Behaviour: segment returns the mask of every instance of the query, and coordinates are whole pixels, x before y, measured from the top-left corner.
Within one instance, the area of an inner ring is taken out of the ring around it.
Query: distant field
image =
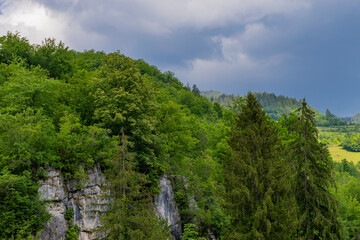
[[[332,145],[334,146],[329,146],[328,148],[332,157],[334,161],[340,162],[344,158],[351,162],[358,163],[360,160],[360,152],[350,152],[345,150],[341,147],[337,145]]]

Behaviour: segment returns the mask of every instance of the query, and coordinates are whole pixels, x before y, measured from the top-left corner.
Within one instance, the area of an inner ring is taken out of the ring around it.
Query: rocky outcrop
[[[39,191],[41,198],[47,202],[47,209],[52,217],[43,230],[40,239],[45,240],[66,239],[66,233],[70,225],[78,225],[80,229],[79,240],[91,240],[99,237],[103,237],[101,233],[94,231],[101,225],[100,220],[101,215],[107,210],[109,203],[109,199],[104,196],[108,195],[104,192],[105,178],[99,167],[97,166],[87,172],[87,180],[76,180],[64,181],[60,171],[52,169],[47,170],[48,174],[46,179],[40,182],[40,186]],[[180,215],[174,199],[174,193],[171,182],[165,174],[160,180],[160,192],[155,201],[157,213],[158,217],[166,220],[171,231],[174,240],[180,239],[182,232]],[[69,212],[72,213],[73,223],[69,223],[66,219]],[[197,208],[195,200],[191,197],[191,207]],[[210,230],[208,239],[215,240],[213,233]]]
[[[171,231],[173,239],[179,239],[182,233],[180,218],[180,213],[179,215],[178,209],[175,203],[174,194],[170,180],[168,179],[166,175],[164,175],[160,180],[159,184],[161,189],[159,194],[156,198],[155,202],[156,204],[158,217],[162,219],[166,219]]]
[[[171,233],[174,240],[179,240],[181,235],[182,235],[181,218],[179,213],[178,208],[175,202],[174,193],[170,179],[166,174],[159,181],[160,192],[155,201],[159,218],[167,220],[168,225],[170,228]],[[188,207],[195,212],[195,211],[199,210],[197,203],[193,195],[188,196],[189,205]],[[171,177],[186,190],[188,187],[186,177]],[[205,239],[210,240],[216,240],[216,237],[214,233],[211,229],[208,229],[207,232],[208,233]]]
[[[100,226],[100,217],[102,213],[106,211],[109,201],[105,197],[105,193],[103,189],[105,179],[99,167],[97,166],[87,172],[87,180],[72,180],[65,182],[59,171],[52,169],[48,169],[47,179],[40,182],[40,186],[39,191],[41,198],[47,202],[47,210],[52,216],[51,220],[46,225],[42,232],[40,239],[46,240],[57,239],[65,239],[66,232],[70,224],[66,220],[66,214],[72,213],[73,224],[78,225],[80,229],[79,240],[85,240],[97,238],[102,233],[96,233],[94,230]]]

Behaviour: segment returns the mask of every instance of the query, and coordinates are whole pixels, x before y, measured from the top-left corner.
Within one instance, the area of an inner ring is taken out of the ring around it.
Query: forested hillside
[[[227,106],[232,104],[233,100],[236,97],[232,94],[230,95],[217,91],[211,90],[209,91],[202,91],[201,94],[202,95],[212,102],[217,103],[224,107],[228,107]]]
[[[260,103],[262,107],[266,112],[269,115],[276,120],[282,116],[282,114],[288,114],[301,106],[300,101],[293,98],[286,97],[282,95],[276,95],[273,93],[265,93],[267,92],[259,93],[255,92],[256,100]],[[219,103],[221,105],[225,107],[232,103],[232,101],[235,97],[234,95],[230,95],[226,94],[216,91],[205,91],[201,93],[209,100],[213,102]]]
[[[291,112],[299,108],[301,104],[299,100],[285,96],[281,95],[276,95],[273,93],[268,93],[264,92],[260,93],[255,92],[256,99],[260,103],[262,107],[266,112],[272,119],[277,120],[284,114],[287,115]],[[347,122],[338,117],[331,113],[328,108],[325,115],[320,113],[316,109],[312,108],[312,109],[316,114],[315,118],[318,126],[342,126],[347,124]],[[219,103],[222,107],[227,107],[232,104],[232,100],[236,97],[235,96],[211,90],[212,91],[203,91],[202,94],[204,96],[209,100],[214,103]],[[355,115],[352,119],[356,119]],[[357,120],[351,120],[354,122]]]
[[[159,192],[159,179],[164,175],[170,176],[184,231],[180,240],[209,239],[210,233],[220,239],[357,239],[360,233],[360,196],[357,190],[360,176],[358,167],[345,161],[334,165],[326,147],[319,142],[314,112],[306,102],[270,94],[251,94],[233,99],[231,108],[225,108],[217,102],[213,103],[202,96],[196,86],[191,89],[180,82],[172,72],[162,72],[142,60],[134,60],[118,52],[108,53],[93,51],[77,52],[52,39],[47,39],[40,45],[32,45],[18,33],[9,33],[0,40],[0,239],[32,239],[37,237],[50,216],[38,194],[39,180],[46,178],[48,168],[60,171],[65,180],[86,179],[86,170],[98,165],[105,174],[108,184],[109,211],[102,217],[102,227],[97,230],[106,233],[107,239],[170,239],[169,229],[164,222],[158,219],[154,210],[154,198]],[[73,224],[71,209],[67,209],[69,226],[66,239],[78,239],[78,227]],[[264,110],[266,103],[277,108],[272,117],[279,121],[273,120]],[[339,190],[334,190],[335,179]]]
[[[93,51],[77,52],[69,49],[62,43],[49,38],[41,45],[32,45],[18,34],[9,33],[1,38],[0,60],[0,148],[1,188],[0,239],[21,238],[36,234],[49,218],[37,194],[38,181],[46,176],[46,167],[60,169],[65,179],[84,178],[85,171],[98,163],[107,174],[108,181],[113,184],[111,194],[113,200],[111,215],[104,216],[104,231],[110,231],[109,238],[142,239],[167,239],[168,233],[156,218],[153,209],[153,198],[158,192],[158,180],[165,173],[174,177],[175,195],[184,224],[195,223],[197,231],[204,235],[210,227],[220,237],[226,228],[228,220],[222,206],[223,186],[221,160],[228,155],[226,137],[232,117],[231,110],[225,110],[188,90],[171,72],[161,73],[155,66],[151,66],[142,60],[134,60],[117,52],[108,54]],[[197,208],[189,211],[190,197],[197,201]],[[113,222],[121,216],[122,222]]]
[[[355,123],[359,123],[360,121],[360,113],[355,114],[353,117],[351,117],[350,121]]]

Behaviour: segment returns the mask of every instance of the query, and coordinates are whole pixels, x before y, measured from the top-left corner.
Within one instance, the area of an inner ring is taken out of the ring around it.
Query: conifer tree
[[[289,178],[289,172],[283,158],[284,153],[279,137],[277,128],[274,124],[261,108],[261,106],[256,100],[254,94],[250,93],[245,97],[245,104],[238,104],[239,108],[236,115],[234,126],[230,133],[230,137],[228,141],[231,148],[232,157],[224,162],[224,173],[226,190],[227,210],[232,218],[232,222],[230,230],[227,235],[226,239],[291,239],[292,230],[294,225],[293,216],[294,211],[293,204],[294,202],[289,195],[290,189]]]
[[[293,134],[293,138],[290,142],[290,157],[294,164],[294,189],[299,212],[298,220],[299,222],[297,234],[300,239],[339,239],[339,223],[337,220],[336,201],[329,191],[329,187],[334,183],[333,178],[333,166],[331,158],[326,147],[321,145],[318,140],[318,134],[314,117],[314,113],[308,106],[304,98],[301,107],[296,111],[300,114],[294,121],[290,128],[290,132]]]
[[[200,91],[196,85],[194,84],[192,88],[192,91],[195,96],[200,96],[201,92],[200,94]]]

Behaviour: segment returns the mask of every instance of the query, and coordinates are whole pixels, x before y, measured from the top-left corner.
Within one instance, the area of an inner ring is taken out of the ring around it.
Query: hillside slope
[[[304,233],[325,236],[339,236],[337,218],[342,222],[344,235],[351,237],[360,232],[360,214],[346,215],[357,210],[360,203],[356,198],[342,198],[332,193],[333,165],[325,147],[319,143],[314,121],[314,113],[304,100],[301,104],[305,110],[272,122],[258,102],[275,118],[296,108],[298,100],[267,93],[249,94],[235,103],[230,110],[203,97],[195,86],[191,89],[180,82],[172,72],[162,72],[140,59],[136,60],[117,52],[75,51],[52,39],[47,39],[40,45],[33,45],[19,34],[9,33],[0,40],[0,239],[32,239],[37,237],[56,239],[59,232],[68,240],[105,235],[107,239],[154,240],[175,238],[192,239],[286,239],[307,238]],[[301,176],[303,167],[290,170],[293,159],[299,159],[299,165],[303,165],[303,139],[300,134],[309,129],[305,143],[316,158],[316,166],[326,170],[319,176],[313,167],[309,182],[320,191],[314,191],[313,201],[326,204],[304,213],[320,211],[331,220],[330,224],[323,216],[317,225],[297,223],[310,219],[294,212],[302,203],[304,196],[294,195],[295,184],[303,181],[293,181],[292,176]],[[342,202],[338,205],[350,209],[336,216],[334,197]],[[179,216],[158,208],[171,202],[171,209],[178,209]],[[324,119],[329,123],[335,116],[328,111]],[[344,187],[340,187],[345,195],[351,192]],[[344,173],[350,166],[339,166]],[[318,177],[323,179],[317,183],[310,182]],[[310,125],[301,124],[304,117]],[[212,97],[222,97],[214,91]],[[168,221],[158,218],[166,215]]]
[[[0,235],[0,239],[35,237],[48,222],[50,217],[46,200],[47,193],[41,190],[45,198],[39,198],[38,191],[42,181],[47,181],[54,170],[57,174],[56,179],[62,179],[67,197],[48,198],[62,205],[59,214],[65,214],[61,219],[66,221],[63,231],[67,239],[76,239],[80,233],[89,231],[88,224],[81,224],[78,206],[82,205],[69,203],[80,197],[71,195],[90,191],[88,185],[89,171],[99,165],[107,180],[105,191],[110,192],[109,210],[97,219],[103,226],[99,231],[109,232],[108,239],[124,236],[128,239],[167,239],[170,234],[155,214],[154,199],[159,193],[159,181],[165,174],[171,177],[181,218],[181,228],[190,223],[196,223],[196,231],[203,237],[214,234],[218,237],[223,235],[228,218],[221,205],[222,197],[217,192],[222,189],[221,160],[228,155],[226,137],[233,113],[214,104],[185,87],[171,72],[162,72],[142,60],[134,60],[117,52],[108,54],[92,51],[77,52],[52,39],[46,39],[42,45],[33,45],[18,33],[9,33],[0,38],[0,202],[1,208],[0,216]],[[78,183],[73,192],[67,186],[74,181]],[[197,208],[191,207],[195,200]]]

